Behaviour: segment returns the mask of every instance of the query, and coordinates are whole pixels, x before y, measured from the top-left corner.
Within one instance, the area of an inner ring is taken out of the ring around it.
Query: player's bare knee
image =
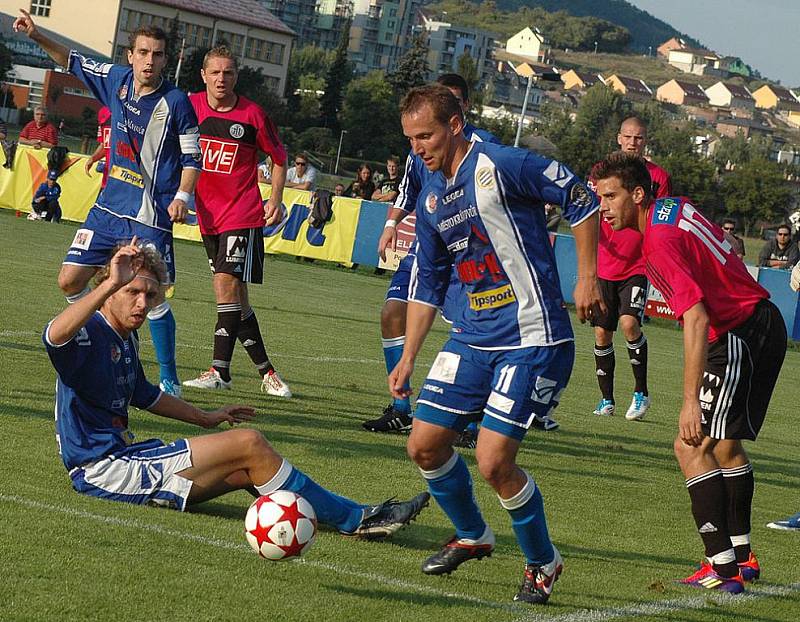
[[[438,468],[443,465],[452,454],[451,448],[419,443],[410,437],[407,446],[407,453],[414,463],[420,468],[424,470],[433,470]]]
[[[383,338],[392,338],[401,336],[405,334],[405,304],[394,301],[387,301],[383,306],[381,312],[381,329]]]
[[[632,342],[638,340],[641,335],[641,330],[637,320],[632,316],[622,316],[620,319],[620,323],[622,331],[627,341]]]
[[[484,455],[476,455],[476,459],[478,463],[478,470],[484,480],[496,489],[502,487],[513,475],[517,468],[515,464],[502,459],[500,456]]]
[[[240,437],[235,440],[241,445],[243,454],[254,460],[263,459],[264,457],[276,455],[275,451],[259,431],[252,429],[241,428],[236,431]]]
[[[76,274],[63,266],[62,267],[58,275],[58,286],[64,294],[68,296],[76,294],[84,288],[85,284],[81,279],[76,278]]]

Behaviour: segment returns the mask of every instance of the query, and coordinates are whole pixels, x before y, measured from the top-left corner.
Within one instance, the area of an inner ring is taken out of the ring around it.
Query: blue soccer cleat
[[[800,512],[788,517],[788,518],[768,523],[766,527],[779,530],[796,531],[800,531]]]

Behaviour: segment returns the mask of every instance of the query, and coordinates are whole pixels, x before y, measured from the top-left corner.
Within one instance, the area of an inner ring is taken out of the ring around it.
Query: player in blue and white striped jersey
[[[574,358],[573,334],[561,292],[555,259],[546,228],[543,203],[557,203],[572,226],[577,248],[578,279],[574,294],[578,316],[582,320],[603,308],[596,273],[598,202],[593,193],[563,165],[523,150],[467,140],[463,133],[463,117],[457,101],[448,90],[437,85],[411,90],[401,105],[401,120],[414,152],[433,174],[420,192],[417,204],[417,256],[410,287],[404,352],[388,381],[395,397],[411,393],[402,387],[410,379],[417,354],[450,287],[450,276],[454,265],[461,283],[459,302],[447,306],[453,326],[450,338],[435,360],[418,397],[408,450],[428,483],[429,490],[456,527],[456,535],[443,549],[426,560],[422,568],[426,574],[449,573],[465,561],[488,556],[494,548],[494,536],[473,499],[471,478],[465,463],[451,446],[470,417],[482,416],[476,451],[479,471],[499,496],[502,506],[509,511],[517,540],[526,557],[525,579],[515,599],[535,603],[546,603],[562,567],[562,560],[549,538],[541,493],[530,475],[515,464],[518,448],[535,416],[547,414],[555,408],[571,374]]]
[[[256,429],[239,429],[179,439],[167,445],[157,438],[136,442],[129,428],[128,405],[147,410],[156,415],[211,429],[225,422],[232,425],[253,419],[256,411],[246,406],[226,406],[208,413],[163,392],[146,380],[140,362],[134,332],[141,326],[165,278],[166,268],[160,256],[151,246],[139,246],[135,238],[113,250],[111,258],[95,278],[96,288],[57,315],[47,326],[42,338],[57,375],[55,415],[59,452],[75,490],[89,496],[132,504],[165,506],[180,510],[235,490],[246,489],[259,496],[281,489],[295,492],[310,501],[320,521],[346,534],[371,539],[387,538],[414,519],[428,503],[427,491],[406,502],[390,501],[369,507],[328,491],[282,458]]]
[[[405,337],[406,309],[411,270],[416,250],[413,244],[411,250],[400,262],[391,280],[381,312],[381,338],[387,373],[391,372],[401,356]],[[410,151],[406,159],[404,175],[400,183],[398,195],[392,207],[378,245],[378,252],[384,260],[387,247],[396,250],[396,225],[415,209],[418,193],[431,174],[420,159]],[[362,426],[369,431],[378,432],[404,431],[411,428],[411,406],[409,398],[395,398],[384,410],[381,417],[363,422]],[[458,74],[446,73],[438,77],[437,83],[447,87],[458,100],[465,115],[470,110],[469,89],[465,79]],[[481,141],[500,144],[493,134],[466,123],[463,132],[468,140]],[[477,434],[477,424],[472,423],[463,435],[464,446],[474,446],[474,439]]]
[[[201,170],[198,124],[195,113],[185,94],[164,79],[161,74],[166,62],[166,35],[161,28],[142,27],[130,35],[128,55],[130,66],[112,65],[85,58],[50,39],[38,30],[27,11],[13,23],[15,30],[24,32],[37,43],[58,63],[82,80],[97,98],[111,110],[111,134],[107,183],[80,229],[76,233],[59,274],[59,285],[71,303],[88,293],[88,282],[98,268],[104,265],[111,251],[119,240],[136,236],[151,243],[163,254],[169,268],[167,285],[172,285],[175,276],[172,235],[172,222],[184,222],[188,204]],[[162,292],[161,299],[149,315],[151,333],[160,367],[162,389],[179,395],[180,389],[175,362],[175,320]]]

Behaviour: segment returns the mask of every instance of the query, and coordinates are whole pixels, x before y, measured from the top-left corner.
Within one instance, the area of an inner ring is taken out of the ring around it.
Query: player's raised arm
[[[69,49],[51,39],[38,30],[30,15],[27,11],[20,9],[22,15],[14,21],[13,28],[14,32],[24,32],[31,40],[35,42],[58,64],[63,67],[68,66],[69,53]]]
[[[120,248],[111,260],[108,277],[88,294],[61,312],[49,325],[46,336],[49,343],[55,346],[63,345],[71,340],[76,334],[102,306],[109,297],[133,280],[136,276],[143,263],[142,250],[136,244],[136,237],[129,244]]]

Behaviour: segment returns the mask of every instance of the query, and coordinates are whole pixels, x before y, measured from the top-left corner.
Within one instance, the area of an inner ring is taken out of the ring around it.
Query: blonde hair
[[[167,282],[167,270],[166,265],[159,251],[151,243],[141,243],[137,245],[141,251],[144,260],[140,270],[148,271],[155,276],[159,283],[163,285]],[[110,262],[120,249],[128,245],[130,241],[118,243],[113,249],[107,262],[96,274],[94,278],[95,286],[98,286],[108,278],[110,271]]]

